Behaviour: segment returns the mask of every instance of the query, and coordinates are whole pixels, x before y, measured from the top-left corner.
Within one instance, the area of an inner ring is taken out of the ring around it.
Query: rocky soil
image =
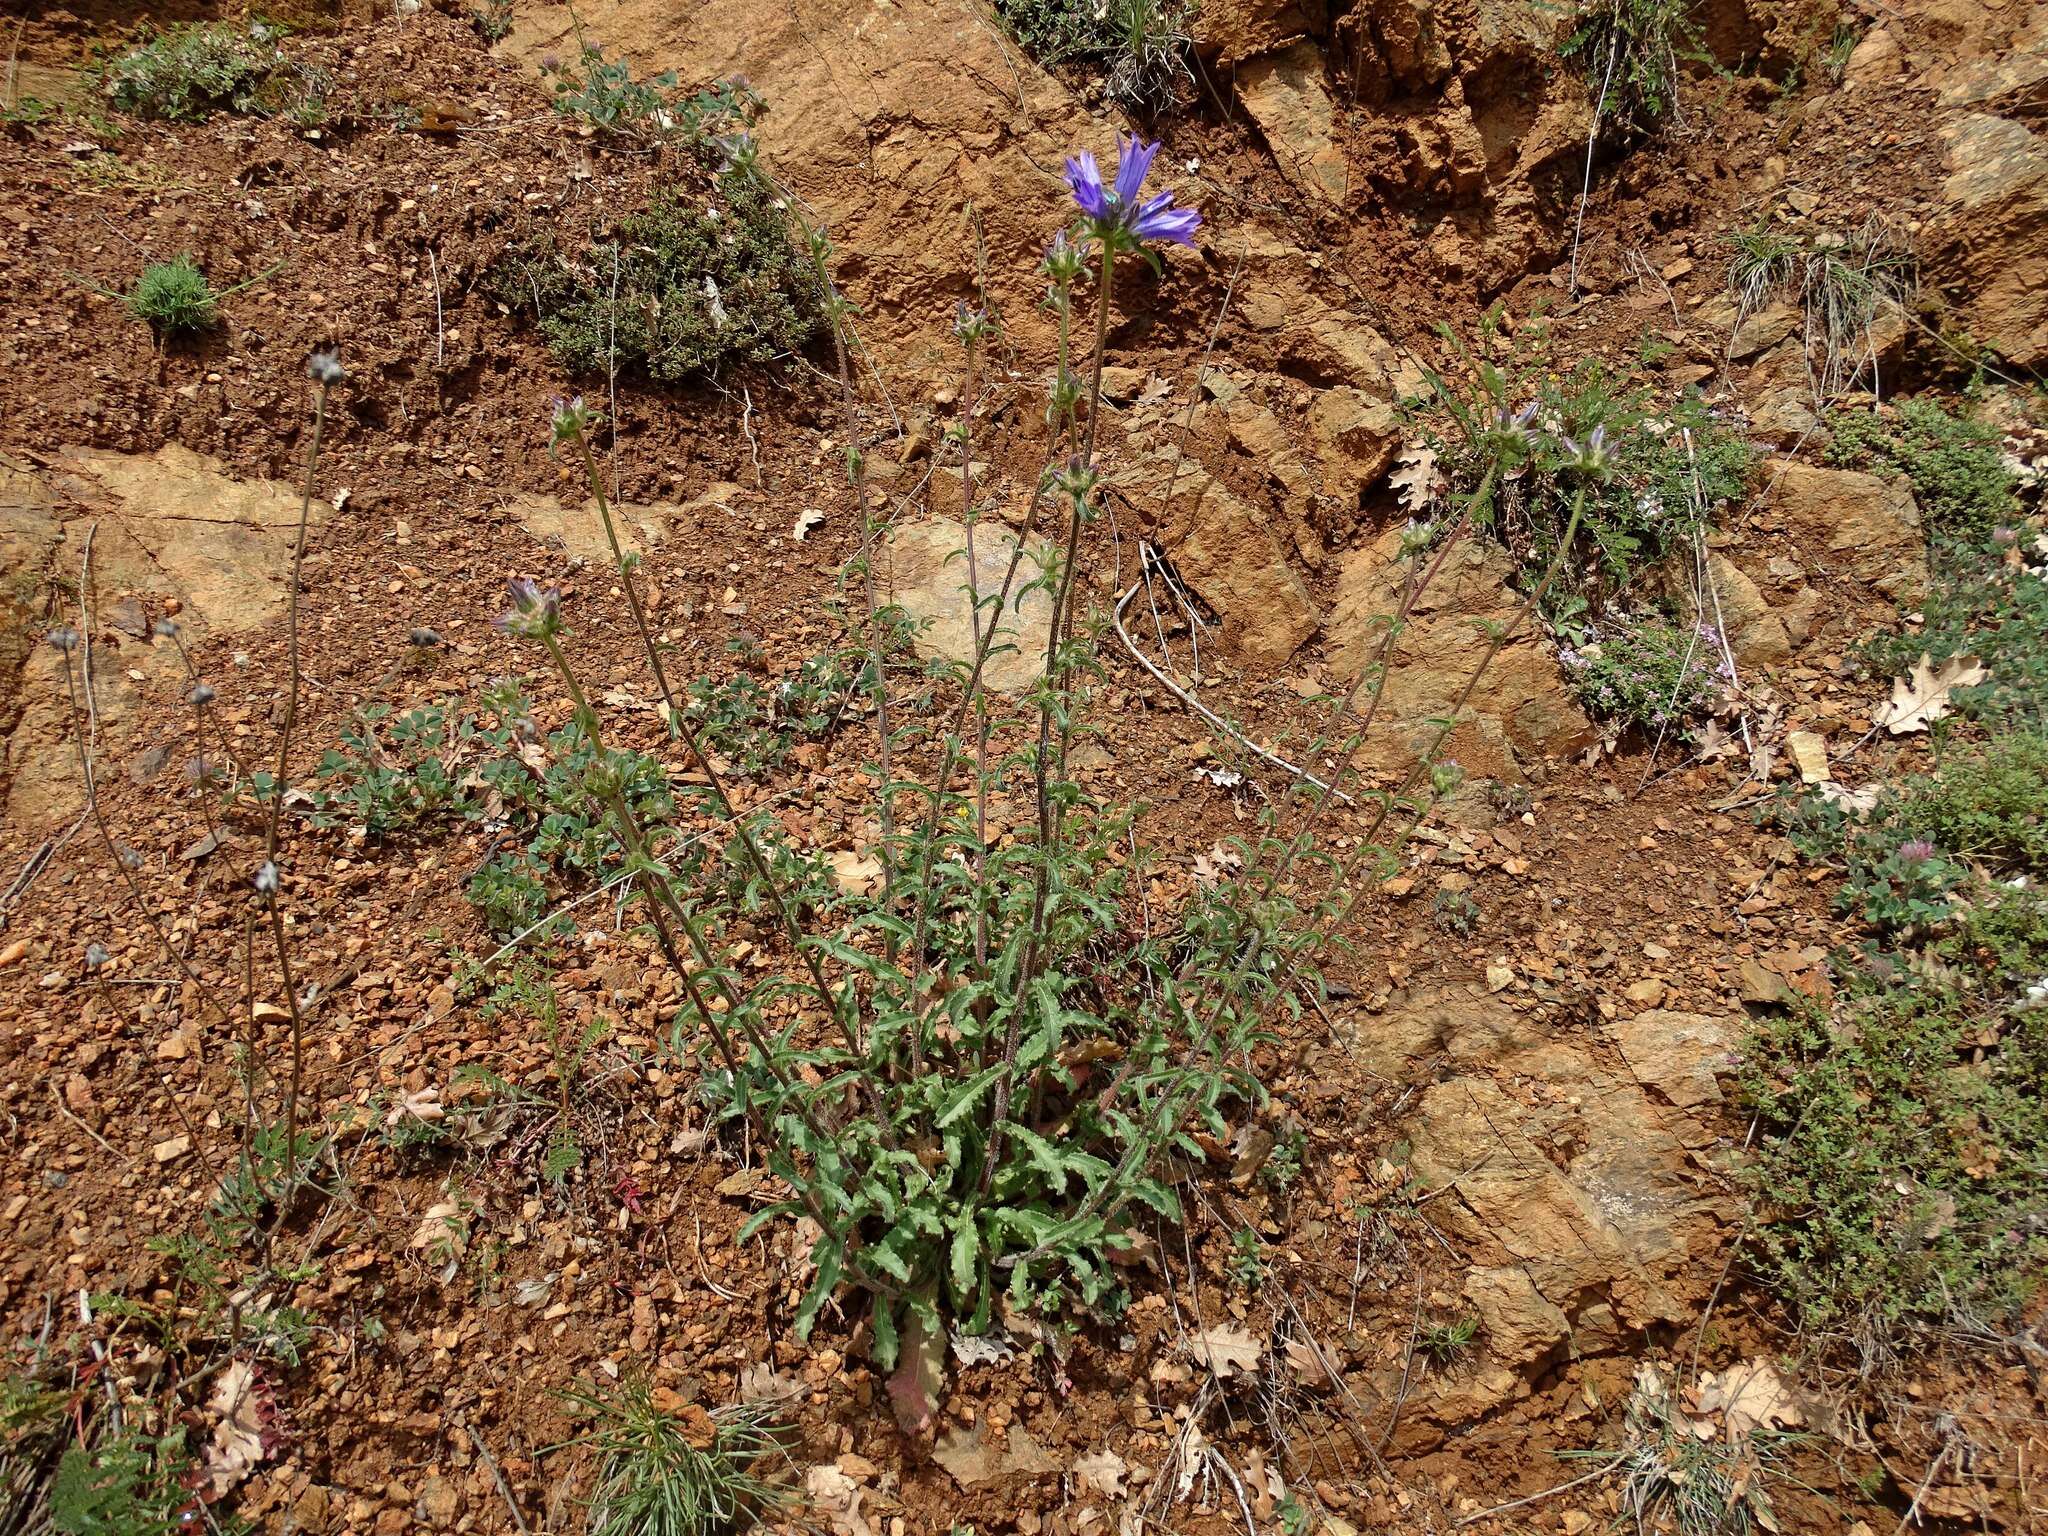
[[[1753,497],[1725,509],[1699,554],[1746,693],[1754,753],[1614,738],[1580,709],[1545,633],[1512,637],[1452,737],[1468,780],[1359,914],[1334,996],[1263,1053],[1278,1123],[1305,1130],[1304,1176],[1282,1193],[1235,1179],[1219,1145],[1186,1231],[1152,1233],[1127,1317],[1065,1346],[961,1355],[931,1442],[897,1431],[853,1307],[800,1347],[789,1331],[806,1255],[788,1235],[735,1240],[770,1195],[745,1149],[709,1134],[691,1085],[655,1055],[676,986],[641,937],[593,905],[557,986],[577,1021],[609,1020],[602,1143],[567,1187],[482,1129],[458,1169],[365,1132],[344,1141],[333,1205],[280,1235],[305,1262],[247,1306],[297,1305],[316,1320],[297,1364],[272,1368],[277,1427],[230,1501],[259,1530],[575,1530],[593,1476],[561,1391],[642,1371],[680,1404],[783,1395],[812,1526],[857,1533],[1271,1530],[1291,1494],[1318,1531],[1444,1531],[1583,1471],[1558,1455],[1609,1444],[1641,1369],[1697,1377],[1797,1350],[1781,1311],[1745,1275],[1733,1058],[1752,1012],[1823,990],[1842,923],[1756,805],[1798,772],[1785,734],[1818,734],[1846,778],[1885,772],[1852,642],[1916,603],[1928,578],[1920,514],[1903,483],[1817,463],[1809,339],[1789,305],[1740,313],[1725,292],[1726,235],[1768,221],[1849,230],[1880,213],[1909,239],[1935,310],[1892,313],[1872,342],[1886,386],[1953,368],[1932,328],[1991,342],[2012,371],[2048,366],[2048,6],[1913,0],[1871,11],[1831,77],[1832,8],[1710,0],[1676,120],[1643,139],[1597,136],[1582,240],[1574,240],[1593,98],[1556,8],[1488,0],[1205,0],[1195,28],[1203,91],[1163,132],[1174,185],[1206,215],[1201,242],[1122,294],[1110,331],[1105,429],[1113,518],[1089,536],[1081,584],[1099,615],[1142,580],[1141,542],[1168,556],[1199,628],[1167,600],[1148,665],[1107,633],[1100,736],[1082,781],[1141,812],[1167,897],[1290,776],[1211,730],[1190,697],[1277,758],[1301,762],[1321,718],[1311,700],[1357,676],[1400,594],[1402,400],[1458,359],[1435,330],[1546,311],[1561,357],[1599,356],[1705,397],[1763,456]],[[975,484],[1014,508],[1039,473],[1051,328],[1036,262],[1067,204],[1060,161],[1121,123],[1086,78],[1046,73],[969,0],[516,3],[493,45],[453,6],[339,7],[298,39],[335,79],[329,123],[11,124],[0,138],[0,615],[0,792],[0,1098],[7,1110],[0,1285],[7,1345],[76,1329],[80,1292],[175,1302],[156,1241],[191,1230],[235,1147],[239,1054],[283,1049],[283,1010],[260,1008],[249,1040],[203,1010],[127,890],[131,879],[191,963],[239,976],[246,944],[240,881],[261,827],[214,820],[192,786],[188,656],[219,694],[220,752],[260,764],[277,740],[309,350],[339,345],[350,373],[328,419],[301,598],[308,680],[302,773],[366,705],[448,701],[517,666],[489,621],[508,573],[563,580],[635,742],[670,756],[604,546],[570,466],[547,453],[548,399],[576,382],[616,419],[605,457],[681,673],[779,675],[838,636],[828,609],[860,534],[826,357],[664,392],[632,379],[571,381],[479,279],[520,221],[618,210],[645,190],[647,164],[549,110],[538,67],[583,37],[690,83],[743,74],[768,104],[755,133],[777,172],[829,228],[865,345],[862,431],[893,520],[879,575],[938,656],[963,649],[956,303],[987,303],[1006,333],[979,414]],[[375,843],[342,828],[298,834],[291,861],[294,937],[318,994],[315,1090],[336,1113],[451,1092],[462,1067],[546,1082],[545,1043],[504,1036],[452,983],[494,947],[462,893],[491,846],[484,830]],[[1925,1476],[1921,1510],[2015,1532],[2040,1518],[2041,1401],[2023,1373],[1940,1370],[1877,1402],[1816,1367],[1783,1530],[1892,1530]],[[1469,670],[1478,626],[1513,619],[1510,555],[1478,536],[1459,545],[1399,642],[1366,772],[1390,784]],[[816,847],[862,846],[872,731],[850,726],[747,789]],[[15,13],[15,93],[64,100],[91,49],[207,8],[79,3]],[[186,248],[224,282],[284,267],[226,302],[218,334],[167,348],[99,292]],[[1593,1483],[1463,1528],[1584,1532],[1619,1513],[1610,1487]],[[1028,688],[1047,619],[1043,593],[1023,603],[997,687]],[[99,1321],[128,1380],[168,1370],[161,1341]],[[1936,1464],[1922,1408],[1970,1418],[1976,1454]],[[1259,1289],[1227,1282],[1231,1230],[1252,1229],[1271,1258]],[[87,635],[88,698],[36,635],[65,622]],[[1423,1330],[1470,1316],[1471,1352],[1432,1361]],[[1199,1345],[1216,1329],[1255,1342],[1237,1380]],[[89,759],[113,841],[134,851],[124,875],[87,812]],[[1477,903],[1467,936],[1433,920],[1442,892]],[[429,1241],[450,1200],[464,1202],[459,1243]],[[976,556],[999,580],[1010,546],[989,533]],[[88,940],[109,951],[112,986],[85,974]]]

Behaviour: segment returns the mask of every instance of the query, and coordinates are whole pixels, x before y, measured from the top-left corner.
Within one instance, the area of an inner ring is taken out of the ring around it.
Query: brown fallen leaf
[[[823,1465],[810,1468],[806,1474],[805,1489],[810,1504],[825,1515],[837,1536],[874,1536],[873,1528],[860,1510],[867,1493],[836,1465]]]
[[[1822,782],[1815,787],[1823,800],[1841,807],[1860,818],[1875,809],[1879,796],[1876,788],[1866,787],[1851,789],[1831,780]]]
[[[1277,1145],[1276,1133],[1264,1126],[1254,1125],[1240,1128],[1232,1149],[1234,1159],[1229,1177],[1233,1186],[1242,1189],[1247,1188],[1270,1158]]]
[[[181,851],[180,858],[186,861],[196,861],[206,858],[228,843],[229,839],[222,833],[215,831],[204,834]]]
[[[837,850],[828,855],[834,878],[842,891],[852,895],[873,895],[881,889],[883,882],[883,868],[878,860],[853,850]]]
[[[1926,730],[1931,723],[1950,713],[1950,695],[1955,688],[1979,685],[1989,676],[1987,670],[1973,657],[1951,656],[1936,669],[1929,653],[1924,652],[1906,677],[1893,679],[1891,699],[1878,707],[1872,722],[1895,735]]]
[[[1697,1402],[1701,1413],[1720,1414],[1731,1440],[1744,1437],[1757,1427],[1792,1428],[1804,1424],[1804,1417],[1792,1393],[1769,1360],[1758,1357],[1716,1373],[1709,1373],[1700,1378]]]
[[[1387,481],[1397,491],[1400,504],[1406,510],[1414,512],[1426,509],[1435,498],[1436,454],[1430,448],[1418,443],[1404,446],[1397,456],[1397,467]]]
[[[1288,1341],[1284,1348],[1283,1359],[1290,1375],[1298,1385],[1313,1390],[1325,1390],[1333,1384],[1322,1358],[1314,1347],[1299,1339]]]
[[[1206,854],[1197,854],[1193,861],[1193,871],[1198,884],[1205,887],[1217,885],[1231,876],[1242,866],[1242,858],[1236,851],[1219,841],[1213,844]]]
[[[1256,1370],[1263,1354],[1263,1346],[1243,1329],[1216,1326],[1188,1335],[1182,1342],[1182,1348],[1190,1357],[1203,1364],[1221,1381],[1238,1374],[1250,1374]]]
[[[1111,1450],[1106,1448],[1076,1458],[1072,1464],[1072,1470],[1081,1485],[1111,1499],[1122,1498],[1123,1483],[1128,1474],[1128,1466],[1124,1459]]]
[[[200,1485],[197,1491],[208,1502],[218,1501],[238,1485],[281,1443],[275,1429],[275,1404],[269,1387],[247,1361],[234,1360],[223,1370],[207,1405],[219,1418],[199,1468]]]
[[[1737,751],[1736,739],[1718,719],[1709,719],[1696,744],[1696,750],[1702,761],[1713,761],[1735,755]]]
[[[739,1395],[742,1402],[788,1402],[804,1397],[806,1388],[792,1376],[778,1371],[768,1361],[758,1361],[742,1369],[739,1381]]]

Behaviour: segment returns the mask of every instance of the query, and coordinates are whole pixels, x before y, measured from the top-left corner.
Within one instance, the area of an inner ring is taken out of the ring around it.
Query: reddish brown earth
[[[1709,1069],[1659,1054],[1671,1014],[1738,1031],[1760,971],[1814,991],[1841,930],[1824,889],[1751,814],[1768,792],[1743,759],[1594,749],[1533,641],[1503,661],[1556,718],[1534,742],[1519,698],[1485,697],[1457,752],[1485,780],[1417,836],[1402,874],[1360,908],[1330,1006],[1284,1026],[1258,1063],[1275,1095],[1269,1124],[1307,1129],[1305,1174],[1283,1195],[1191,1167],[1188,1227],[1149,1234],[1127,1320],[953,1374],[936,1448],[902,1436],[884,1407],[858,1304],[828,1311],[808,1346],[789,1336],[804,1255],[782,1228],[735,1247],[737,1229],[770,1196],[740,1145],[706,1136],[689,1073],[658,1053],[675,990],[647,943],[594,909],[556,985],[578,1020],[610,1019],[585,1169],[557,1188],[516,1138],[469,1153],[393,1151],[370,1124],[338,1141],[335,1198],[275,1234],[299,1274],[273,1291],[318,1319],[301,1364],[269,1367],[280,1436],[234,1506],[264,1530],[575,1529],[591,1478],[562,1389],[636,1371],[688,1404],[723,1405],[762,1362],[790,1378],[793,1464],[842,1473],[876,1532],[1239,1530],[1247,1517],[1224,1477],[1174,1487],[1171,1455],[1206,1435],[1274,1529],[1265,1466],[1332,1530],[1434,1530],[1578,1475],[1558,1454],[1606,1445],[1645,1361],[1678,1376],[1800,1351],[1783,1315],[1745,1276],[1732,1159],[1746,1132]],[[214,1356],[170,1358],[140,1325],[76,1321],[80,1290],[177,1305],[152,1240],[191,1230],[237,1140],[240,1042],[174,973],[83,808],[76,739],[92,741],[107,826],[142,856],[135,883],[206,980],[238,989],[259,820],[230,815],[225,846],[190,857],[208,816],[176,768],[192,752],[183,669],[148,625],[178,605],[238,752],[273,752],[285,678],[282,567],[243,590],[208,561],[225,486],[273,480],[287,521],[310,422],[306,354],[336,345],[350,373],[329,409],[301,621],[309,674],[298,773],[364,704],[449,701],[522,664],[489,623],[509,573],[562,579],[582,650],[635,746],[671,758],[616,583],[532,529],[531,497],[581,495],[547,447],[549,400],[576,382],[476,284],[512,232],[633,206],[653,173],[646,154],[583,134],[548,108],[530,65],[563,35],[556,8],[521,4],[496,50],[449,7],[318,16],[295,42],[338,82],[322,128],[227,116],[195,128],[127,122],[104,144],[63,120],[0,135],[0,470],[11,607],[0,1005],[8,1194],[0,1202],[0,1306],[8,1340],[97,1338],[132,1391],[160,1399]],[[1347,564],[1405,516],[1380,478],[1392,445],[1325,431],[1317,404],[1346,388],[1383,402],[1414,362],[1453,363],[1432,328],[1547,305],[1562,356],[1635,361],[1646,328],[1676,344],[1659,375],[1754,416],[1784,383],[1783,360],[1728,360],[1721,236],[1780,209],[1850,226],[1880,185],[1899,219],[1942,229],[1947,125],[1968,110],[2026,115],[2027,90],[1945,105],[1939,80],[2029,34],[2017,7],[1915,6],[1888,22],[1909,53],[1837,89],[1813,68],[1833,17],[1715,7],[1708,33],[1731,75],[1692,80],[1682,127],[1598,162],[1576,297],[1565,292],[1587,91],[1524,16],[1446,5],[1441,64],[1398,47],[1386,14],[1219,3],[1203,28],[1214,97],[1164,130],[1175,182],[1208,218],[1202,244],[1123,294],[1110,338],[1109,462],[1127,492],[1084,555],[1086,599],[1103,608],[1134,579],[1137,538],[1161,538],[1215,617],[1202,696],[1283,757],[1303,751],[1320,718],[1303,697],[1336,680]],[[944,502],[929,443],[957,408],[954,302],[987,295],[1015,359],[981,404],[977,450],[1012,497],[1034,481],[1044,452],[1039,247],[1061,216],[1058,156],[1111,130],[1082,83],[1051,79],[959,0],[854,8],[725,0],[694,10],[624,0],[580,12],[587,35],[694,82],[742,70],[770,104],[758,136],[778,171],[828,221],[886,399],[866,388],[861,427],[899,516]],[[684,674],[723,674],[746,636],[772,678],[838,636],[825,606],[858,542],[833,384],[792,365],[675,391],[619,380],[604,455],[622,501],[668,509],[647,573]],[[319,992],[310,1094],[331,1117],[449,1085],[466,1063],[546,1088],[546,1046],[507,1038],[447,985],[489,942],[462,893],[489,840],[477,830],[377,845],[301,828],[285,864],[293,948]],[[1874,1394],[1810,1361],[1809,1438],[1778,1512],[1784,1530],[1891,1529],[1934,1458],[1932,1414],[1964,1415],[1983,1452],[1929,1509],[2019,1531],[2040,1461],[2040,1401],[2022,1374],[1929,1371]],[[1715,549],[1753,576],[1776,556],[1807,568],[1758,600],[1805,616],[1782,653],[1746,668],[1758,731],[1819,730],[1838,752],[1864,733],[1875,694],[1842,653],[1892,607],[1766,493],[1725,513]],[[1161,904],[1185,898],[1194,862],[1256,809],[1192,772],[1231,751],[1110,642],[1090,787],[1143,807]],[[871,727],[861,720],[751,795],[814,846],[856,848],[869,836]],[[285,266],[227,302],[217,334],[164,349],[98,289],[185,248],[222,284]],[[8,28],[40,81],[150,21],[213,12],[84,3]],[[56,657],[21,640],[78,617],[83,587],[100,729],[73,713]],[[1581,1531],[1610,1519],[1612,1493],[1594,1484],[1467,1529]],[[1211,1326],[1240,1326],[1271,1349],[1256,1378],[1212,1382],[1180,1345]],[[1325,63],[1326,133],[1264,94],[1299,48]],[[1487,1330],[1472,1358],[1439,1369],[1416,1351],[1421,1328],[1477,1311]],[[1225,1283],[1230,1231],[1249,1225],[1270,1244],[1271,1276],[1250,1293]],[[1215,484],[1192,513],[1145,466],[1179,442]],[[417,1237],[451,1196],[469,1206],[466,1245],[444,1266]],[[237,561],[277,558],[280,521],[236,500]],[[1461,940],[1430,920],[1439,889],[1469,891],[1480,926]],[[1117,1497],[1080,1479],[1075,1459],[1110,1450],[1130,1469]],[[86,980],[86,942],[107,947],[111,986]],[[1899,365],[1932,376],[1943,361],[1910,342]],[[275,1062],[286,1030],[266,1022],[253,1055]],[[1286,776],[1247,762],[1264,795]]]

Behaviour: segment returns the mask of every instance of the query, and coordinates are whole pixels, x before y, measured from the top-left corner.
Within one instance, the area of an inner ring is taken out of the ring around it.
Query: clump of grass
[[[1800,248],[1798,242],[1779,229],[1766,225],[1754,229],[1735,231],[1725,237],[1733,252],[1725,281],[1738,303],[1737,329],[1745,316],[1761,308],[1774,290],[1791,281],[1797,270]]]
[[[1439,1370],[1449,1370],[1467,1358],[1474,1348],[1480,1331],[1478,1319],[1467,1316],[1447,1322],[1430,1324],[1422,1328],[1417,1336],[1416,1349]]]
[[[181,253],[168,262],[147,262],[134,287],[126,294],[101,293],[120,298],[134,316],[148,324],[163,338],[195,334],[212,329],[218,322],[219,301],[272,276],[277,267],[223,290],[215,290],[201,268],[189,253]]]
[[[581,250],[564,250],[549,233],[516,244],[492,271],[491,289],[509,308],[531,308],[548,345],[564,366],[578,373],[607,375],[615,368],[637,368],[658,382],[673,383],[741,363],[770,361],[795,354],[815,335],[821,322],[822,293],[808,259],[797,249],[790,220],[779,199],[753,180],[726,176],[714,198],[672,183],[655,191],[647,207],[592,233]]]
[[[1780,1528],[1769,1498],[1769,1483],[1783,1476],[1783,1453],[1798,1437],[1756,1427],[1743,1434],[1702,1433],[1699,1420],[1674,1404],[1668,1387],[1656,1369],[1644,1366],[1624,1411],[1624,1443],[1619,1451],[1596,1449],[1561,1453],[1576,1462],[1601,1462],[1619,1477],[1621,1510],[1640,1531],[1674,1531],[1679,1536],[1747,1536],[1751,1531],[1777,1532]]]
[[[1780,289],[1795,288],[1804,319],[1804,343],[1816,401],[1837,400],[1867,379],[1873,392],[1879,388],[1879,331],[1887,312],[1904,315],[1917,289],[1917,266],[1909,246],[1889,222],[1875,214],[1850,235],[1824,231],[1803,238],[1766,226],[1728,236],[1733,251],[1725,279],[1737,305],[1736,331]]]
[[[690,1405],[663,1406],[653,1386],[636,1380],[609,1392],[573,1391],[570,1399],[595,1416],[596,1424],[580,1441],[596,1448],[599,1464],[588,1529],[595,1536],[717,1536],[737,1530],[780,1503],[786,1495],[757,1470],[779,1453],[772,1405],[744,1404],[710,1413]]]
[[[144,117],[199,123],[220,109],[241,113],[265,113],[282,110],[305,111],[308,103],[317,100],[317,77],[290,64],[279,45],[280,30],[262,21],[243,26],[221,21],[187,24],[158,34],[115,58],[104,70],[103,89],[115,108]]]
[[[1835,399],[1849,392],[1867,375],[1874,394],[1879,386],[1878,330],[1887,312],[1904,315],[1917,287],[1917,264],[1910,248],[1885,220],[1874,216],[1850,236],[1823,235],[1805,258],[1800,298],[1807,322],[1808,352],[1816,399]]]
[[[1117,104],[1144,117],[1162,115],[1184,103],[1195,81],[1189,61],[1192,45],[1187,29],[1195,8],[1191,0],[997,0],[996,12],[1031,55],[1047,67],[1082,63],[1101,70],[1106,94]]]
[[[125,300],[131,312],[165,336],[195,333],[213,328],[216,322],[219,296],[190,254],[181,254],[169,261],[148,263]]]

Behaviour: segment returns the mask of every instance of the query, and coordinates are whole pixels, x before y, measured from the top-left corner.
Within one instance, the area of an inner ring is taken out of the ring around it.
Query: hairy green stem
[[[1049,625],[1044,678],[1041,683],[1037,747],[1033,762],[1040,844],[1029,923],[1002,1054],[1005,1071],[997,1078],[991,1111],[989,1137],[976,1198],[986,1198],[999,1165],[1013,1093],[1013,1074],[1021,1043],[1026,998],[1043,959],[1048,919],[1051,870],[1056,853],[1048,772],[1053,695],[1064,686],[1065,669],[1060,660],[1065,615],[1071,594],[1086,503],[1086,490],[1078,486],[1070,492],[1072,504],[1060,578]],[[1084,473],[1090,469],[1101,408],[1101,386],[1113,289],[1114,251],[1103,245],[1086,432],[1076,466]]]
[[[202,1002],[225,1024],[233,1025],[233,1017],[214,997],[211,988],[196,972],[185,955],[172,942],[168,929],[141,889],[113,837],[99,800],[95,771],[85,745],[86,736],[76,678],[68,652],[64,658],[75,752],[80,764],[88,809],[107,855],[119,873],[131,897],[157,937],[161,948],[192,986]],[[89,634],[81,639],[82,644],[91,645]]]
[[[330,383],[324,376],[317,381],[314,422],[311,434],[293,552],[288,593],[287,634],[289,675],[285,717],[281,727],[265,832],[265,863],[274,869],[291,743],[296,725],[302,681],[299,628],[300,590],[310,511]],[[272,929],[291,1018],[291,1064],[287,1087],[283,1201],[290,1202],[294,1190],[297,1122],[303,1072],[303,1020],[291,973],[281,912],[282,880],[268,898],[273,918]]]
[[[295,1197],[296,1145],[304,1060],[304,1017],[290,962],[281,904],[282,885],[266,899],[290,1020],[290,1069],[285,1102],[285,1143],[283,1181],[279,1199],[280,1209],[288,1209]]]
[[[701,1018],[733,1068],[736,1093],[742,1080],[728,1043],[706,1007],[669,928],[670,919],[680,926],[701,968],[711,977],[727,1004],[726,1012],[745,1034],[786,1101],[793,1102],[806,1127],[823,1141],[824,1135],[805,1102],[776,1065],[768,1043],[753,1018],[749,1004],[735,992],[690,911],[665,875],[659,877],[643,832],[621,788],[613,784],[610,808],[630,860],[636,867],[635,878],[649,902],[649,912],[666,960],[677,972]],[[539,637],[567,688],[579,724],[601,762],[606,756],[598,720],[556,635],[544,632]],[[886,1146],[896,1145],[877,1091],[871,1087],[869,1095],[877,1127]],[[770,1127],[756,1125],[765,1138]]]
[[[845,988],[846,1005],[855,1011],[849,1020],[827,983],[812,947],[805,944],[793,912],[750,827],[739,814],[724,783],[685,716],[662,663],[658,645],[633,581],[632,565],[623,549],[595,459],[580,425],[573,434],[636,627],[663,699],[671,728],[683,742],[698,770],[703,773],[721,813],[730,821],[792,947],[808,971],[812,986],[827,1014],[839,1026],[851,1053],[861,1055],[858,1024],[859,999],[854,988]]]
[[[878,809],[883,875],[882,905],[891,904],[894,884],[894,799],[893,740],[873,569],[876,528],[872,512],[848,355],[846,301],[832,278],[825,257],[827,246],[822,231],[807,229],[808,243],[816,276],[825,293],[836,364],[849,469],[861,525],[860,563],[866,622],[866,642],[877,716],[880,789]],[[885,953],[893,962],[899,942],[892,929],[885,939]]]

